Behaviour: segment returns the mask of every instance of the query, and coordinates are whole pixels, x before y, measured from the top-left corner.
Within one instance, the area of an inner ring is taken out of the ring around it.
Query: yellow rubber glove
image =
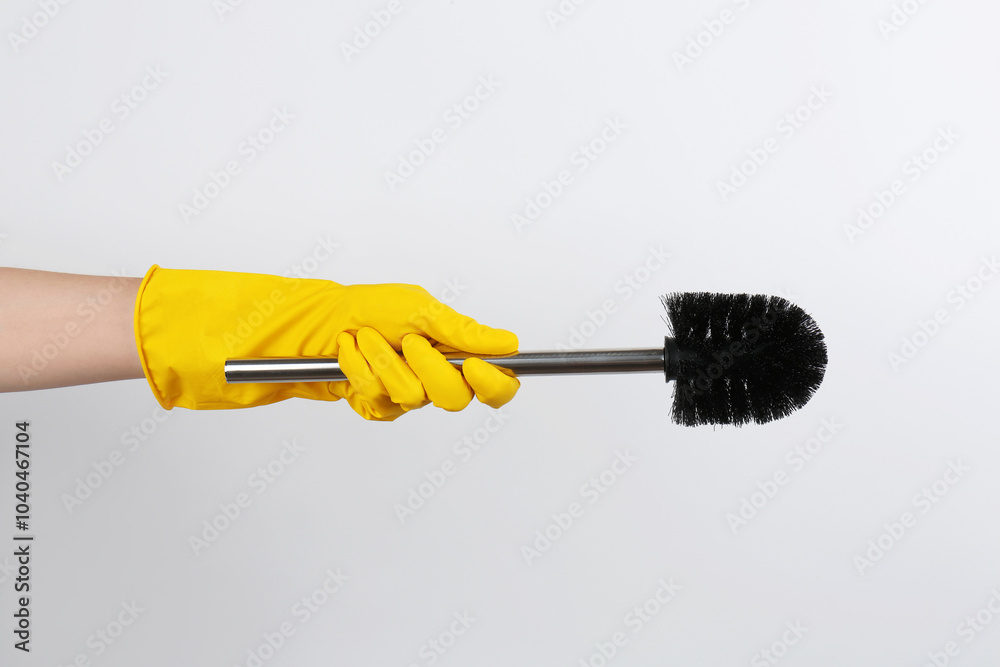
[[[463,410],[475,394],[481,402],[497,408],[511,400],[519,387],[519,381],[480,359],[466,359],[461,371],[445,361],[442,352],[460,351],[485,355],[514,353],[519,343],[510,331],[488,328],[444,305],[419,286],[397,284],[344,286],[331,281],[228,272],[162,269],[154,265],[147,273],[139,289],[135,310],[135,339],[145,374],[158,401],[164,408],[218,409],[260,406],[295,397],[332,401],[343,398],[365,419],[388,421],[429,402],[448,411]],[[336,356],[348,380],[336,382],[227,384],[223,373],[226,358]]]

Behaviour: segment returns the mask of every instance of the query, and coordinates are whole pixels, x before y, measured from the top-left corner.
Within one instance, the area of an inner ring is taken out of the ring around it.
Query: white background
[[[616,632],[626,639],[608,665],[764,665],[854,665],[993,664],[1000,655],[1000,620],[987,605],[1000,585],[1000,461],[995,424],[999,282],[988,262],[998,249],[998,5],[982,1],[905,3],[877,2],[671,2],[591,0],[559,16],[558,2],[403,2],[383,29],[387,2],[246,2],[227,12],[211,1],[50,3],[7,1],[0,20],[0,264],[54,271],[142,276],[150,265],[285,274],[296,268],[342,283],[410,282],[438,294],[458,283],[455,309],[518,333],[524,351],[583,341],[588,347],[653,347],[663,340],[660,293],[689,290],[782,294],[803,306],[823,327],[831,355],[826,381],[806,408],[770,426],[683,429],[667,418],[671,390],[659,377],[529,378],[503,414],[503,424],[467,462],[452,447],[466,437],[483,437],[492,411],[476,403],[458,415],[427,408],[390,424],[364,422],[345,405],[295,401],[242,411],[160,411],[144,380],[0,396],[0,516],[3,664],[68,665],[79,656],[95,665],[253,665],[266,636],[288,622],[295,631],[263,665],[515,665],[601,665]],[[33,652],[13,651],[13,422],[30,419],[33,447]],[[393,508],[450,459],[458,471],[405,523]],[[241,492],[253,501],[197,555],[189,542]],[[575,501],[584,512],[530,564],[523,550]],[[580,488],[611,465],[619,451],[638,459],[591,505]],[[304,451],[258,496],[248,480],[293,441]],[[394,189],[385,178],[439,127],[446,138]],[[239,146],[268,125],[276,108],[294,117],[251,162]],[[338,570],[349,579],[304,623],[295,608]],[[117,449],[125,461],[81,503],[65,502]],[[69,172],[56,167],[107,118],[114,128]],[[94,639],[133,601],[144,611],[110,646]],[[206,187],[230,159],[242,168],[221,191]],[[953,464],[966,472],[938,485],[934,503],[918,500]],[[542,194],[564,169],[572,180],[554,200]],[[476,107],[458,127],[444,116],[456,103]],[[546,206],[528,225],[515,225],[530,199]],[[180,212],[205,190],[215,196],[196,216]],[[680,588],[666,605],[654,600],[662,580]],[[449,643],[455,613],[476,619]],[[656,612],[637,629],[631,609],[646,604]],[[592,143],[601,153],[581,171],[581,147]],[[598,139],[609,121],[624,127],[609,145]],[[856,229],[859,206],[882,215]],[[649,260],[653,249],[671,255],[663,266]],[[793,450],[820,446],[807,463]],[[122,119],[121,95],[136,106]]]

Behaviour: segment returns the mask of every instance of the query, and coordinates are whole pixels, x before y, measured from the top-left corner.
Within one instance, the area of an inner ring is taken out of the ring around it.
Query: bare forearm
[[[136,296],[141,279],[120,277],[80,275],[0,267],[0,391],[19,391],[144,377],[133,332],[133,315]]]

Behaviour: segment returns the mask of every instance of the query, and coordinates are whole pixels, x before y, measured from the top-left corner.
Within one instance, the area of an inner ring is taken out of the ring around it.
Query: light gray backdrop
[[[254,410],[164,413],[141,381],[0,396],[1,663],[23,665],[749,665],[985,665],[1000,657],[1000,466],[996,430],[998,92],[1000,7],[988,2],[726,0],[687,2],[561,0],[485,3],[397,0],[341,3],[209,0],[149,4],[13,0],[0,14],[0,264],[55,271],[141,276],[150,265],[304,275],[347,283],[419,283],[464,313],[519,333],[522,348],[656,346],[665,332],[658,295],[675,289],[783,294],[813,314],[827,335],[831,360],[825,384],[804,410],[764,427],[685,429],[668,420],[670,389],[658,376],[525,379],[518,397],[498,414],[476,403],[457,415],[428,408],[389,424],[363,422],[345,405],[293,401]],[[31,421],[33,498],[32,653],[14,651],[14,422]]]

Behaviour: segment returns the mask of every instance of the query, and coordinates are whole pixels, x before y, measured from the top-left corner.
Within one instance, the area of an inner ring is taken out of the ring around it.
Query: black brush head
[[[670,340],[666,346],[668,379],[676,378],[671,415],[674,422],[681,425],[766,423],[783,417],[806,404],[823,380],[827,361],[827,352],[823,334],[813,319],[797,306],[777,296],[696,292],[692,293],[673,293],[660,297],[667,312],[667,321],[677,349],[672,350]]]

